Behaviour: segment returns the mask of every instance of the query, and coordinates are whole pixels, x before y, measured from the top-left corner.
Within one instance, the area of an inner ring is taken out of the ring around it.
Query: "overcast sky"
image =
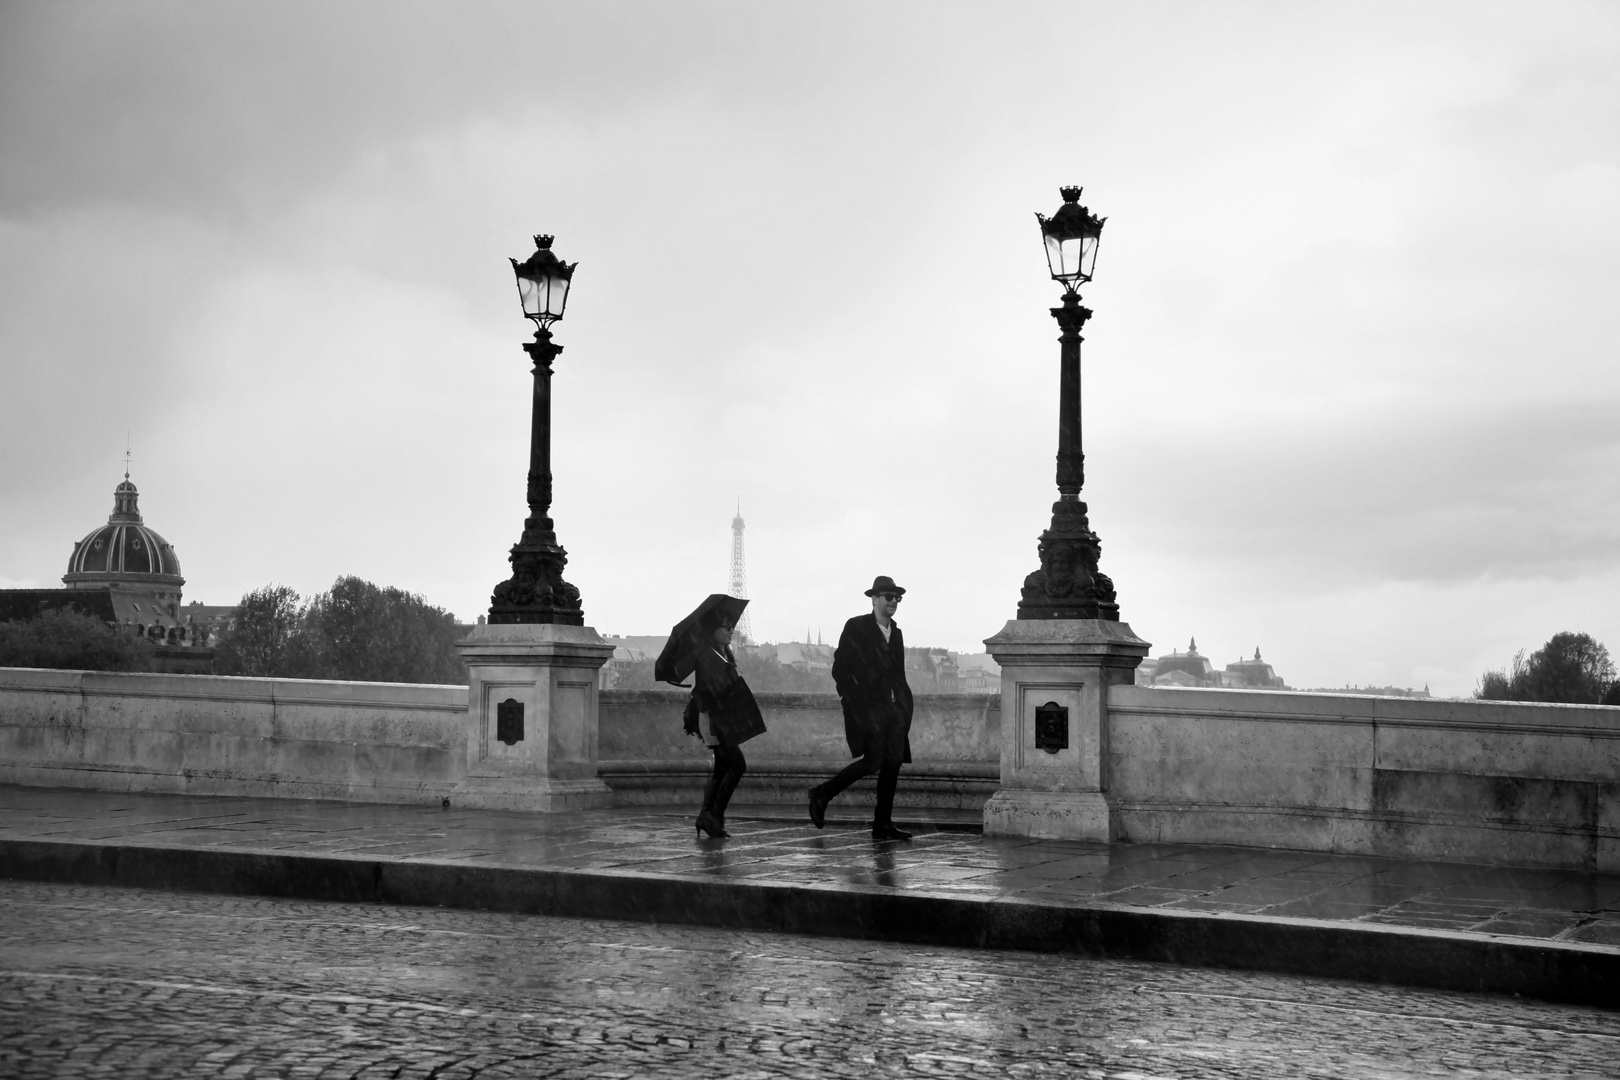
[[[899,616],[910,642],[974,651],[1012,615],[1054,495],[1058,334],[1035,220],[1070,182],[1106,218],[1083,357],[1087,498],[1125,619],[1162,654],[1192,638],[1221,665],[1259,648],[1294,687],[1382,683],[1466,694],[1481,671],[1561,630],[1586,630],[1620,651],[1620,8],[1610,3],[806,4],[10,3],[0,18],[0,586],[56,585],[75,541],[109,514],[128,433],[145,519],[178,549],[189,599],[223,605],[270,581],[315,593],[345,573],[416,591],[467,621],[484,611],[523,521],[530,381],[510,264],[544,230],[578,267],[554,378],[554,516],[589,623],[605,633],[659,633],[727,579],[731,515],[742,500],[756,636],[834,635],[878,572],[910,589]]]

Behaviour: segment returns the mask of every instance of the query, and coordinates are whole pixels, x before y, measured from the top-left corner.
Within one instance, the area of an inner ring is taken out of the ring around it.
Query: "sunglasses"
[[[898,595],[890,593],[880,593],[876,595],[881,599],[897,603],[904,599]]]

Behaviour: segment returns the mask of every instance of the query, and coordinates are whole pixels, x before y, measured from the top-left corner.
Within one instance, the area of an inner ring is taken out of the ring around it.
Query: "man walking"
[[[824,826],[826,805],[842,791],[863,777],[877,773],[877,803],[871,830],[875,840],[910,840],[912,835],[896,828],[891,819],[900,766],[910,761],[909,732],[913,711],[913,698],[905,677],[905,649],[901,630],[892,618],[905,591],[888,576],[878,576],[865,595],[872,599],[872,613],[851,618],[845,625],[834,655],[832,673],[844,712],[846,739],[855,760],[829,780],[809,790],[809,816],[818,829]]]

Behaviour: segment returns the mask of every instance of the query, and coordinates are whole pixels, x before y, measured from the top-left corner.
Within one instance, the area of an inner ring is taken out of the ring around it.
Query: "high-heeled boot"
[[[717,795],[723,779],[719,763],[714,767],[705,785],[702,807],[696,821],[696,830],[717,838],[725,835],[722,822],[715,817],[714,809]]]
[[[724,822],[724,816],[731,797],[743,775],[741,771],[728,771],[718,785],[711,810],[711,814],[719,824],[722,836],[730,835],[725,831]]]

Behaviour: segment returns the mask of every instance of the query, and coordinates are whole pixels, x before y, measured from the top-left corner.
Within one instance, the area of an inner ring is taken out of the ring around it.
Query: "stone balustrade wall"
[[[1111,792],[1124,840],[1271,846],[1384,855],[1620,870],[1620,708],[1451,701],[1116,685],[1108,692]],[[431,803],[449,795],[466,772],[465,687],[0,668],[0,783],[116,790]],[[682,691],[604,691],[600,709],[600,773],[624,804],[693,803],[709,765],[708,753],[681,733]],[[1000,697],[963,695],[919,698],[912,740],[914,758],[900,788],[901,805],[977,808],[999,784]],[[806,787],[848,760],[835,696],[761,693],[769,732],[749,743],[745,800],[798,803]]]
[[[1111,794],[1124,840],[1250,845],[1448,860],[1620,870],[1620,707],[1340,696],[1276,691],[1211,690],[1123,685],[1109,691]]]
[[[0,668],[0,783],[150,792],[330,799],[373,802],[438,802],[466,774],[467,687],[163,674]]]
[[[435,802],[447,796],[466,773],[467,687],[0,668],[0,783],[216,795],[276,796],[382,802]],[[687,692],[672,690],[603,692],[599,712],[599,772],[624,803],[697,802],[712,759],[703,747],[682,733],[681,714]],[[902,805],[979,808],[996,788],[1000,699],[979,694],[920,698],[913,730],[914,763],[902,792]],[[743,798],[755,802],[798,802],[809,785],[849,760],[836,696],[761,693],[768,731],[746,745],[751,768]],[[851,796],[870,800],[870,780]]]

